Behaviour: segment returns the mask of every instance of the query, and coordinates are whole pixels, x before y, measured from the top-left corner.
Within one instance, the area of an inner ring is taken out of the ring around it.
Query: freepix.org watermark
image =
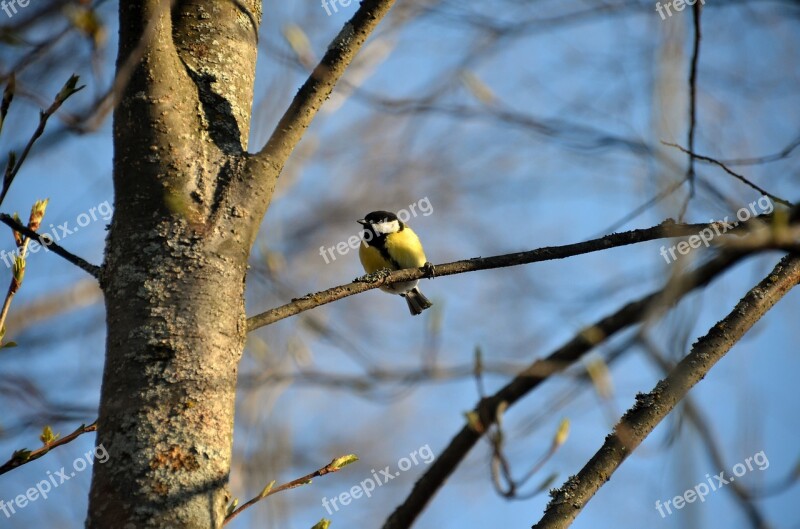
[[[343,7],[348,7],[356,0],[321,0],[321,5],[325,10],[328,16],[338,12],[337,4]]]
[[[740,222],[744,222],[755,216],[759,215],[756,206],[760,209],[760,214],[770,214],[774,209],[774,205],[768,196],[762,196],[757,200],[738,210],[736,214],[738,221],[729,222],[729,217],[727,216],[721,221],[711,221],[710,227],[705,228],[696,235],[691,235],[687,241],[682,241],[668,248],[664,245],[661,246],[660,253],[667,263],[677,260],[676,251],[681,255],[686,255],[693,249],[699,248],[703,243],[707,248],[715,236],[719,236],[736,227]]]
[[[688,6],[694,6],[698,0],[673,0],[662,4],[660,1],[656,3],[656,10],[659,14],[662,20],[666,20],[666,18],[672,16],[671,8],[679,12],[684,10]],[[699,0],[701,5],[705,5],[705,0]]]
[[[341,508],[337,502],[343,507],[348,505],[354,500],[363,496],[370,497],[375,488],[381,486],[389,481],[398,477],[404,472],[421,463],[429,464],[434,460],[434,456],[428,444],[427,444],[410,453],[408,457],[401,458],[397,463],[398,471],[392,472],[390,465],[376,472],[375,468],[371,470],[372,477],[366,479],[355,485],[348,491],[343,492],[337,496],[332,498],[323,497],[322,501],[322,505],[327,511],[329,515]]]
[[[25,494],[20,494],[10,500],[0,499],[0,511],[9,519],[19,510],[23,509],[29,504],[41,498],[46,500],[50,492],[93,465],[95,460],[100,464],[107,462],[110,456],[105,447],[101,444],[74,461],[70,472],[64,467],[53,473],[46,471],[47,478],[40,481],[33,487],[28,488]]]
[[[732,476],[726,476],[725,470],[716,475],[705,474],[706,480],[686,490],[683,494],[667,500],[663,503],[656,499],[655,506],[662,518],[673,512],[670,504],[677,510],[681,510],[687,503],[693,503],[699,499],[701,503],[705,501],[705,497],[712,492],[716,491],[756,468],[761,471],[766,470],[769,466],[768,458],[763,450],[745,459],[743,463],[738,463],[732,467]]]
[[[346,255],[351,250],[357,250],[361,244],[362,236],[357,234],[351,236],[345,241],[340,242],[334,246],[330,247],[321,246],[319,252],[327,264],[336,260],[335,252],[342,256]],[[396,213],[397,217],[404,223],[413,217],[417,217],[419,213],[427,217],[433,213],[433,208],[427,196],[409,205],[406,209],[402,209]],[[363,235],[365,241],[369,242],[372,236],[371,232],[365,231]],[[330,253],[330,260],[328,256]]]
[[[38,244],[40,243],[31,239],[25,256],[38,252],[42,248],[49,252],[47,247],[54,242],[57,242],[77,232],[91,223],[100,219],[104,221],[108,221],[112,218],[113,212],[113,208],[107,200],[100,204],[91,208],[86,212],[80,213],[76,218],[76,222],[77,226],[71,225],[69,221],[56,225],[50,224],[51,232],[46,232],[41,229],[38,232],[42,237],[45,243],[44,245]],[[19,248],[9,252],[4,250],[0,251],[0,258],[8,268],[12,268],[14,264],[15,258],[19,256]]]
[[[31,0],[0,0],[0,8],[6,13],[9,18],[13,17],[18,11],[17,6],[21,8],[25,8],[29,5]]]

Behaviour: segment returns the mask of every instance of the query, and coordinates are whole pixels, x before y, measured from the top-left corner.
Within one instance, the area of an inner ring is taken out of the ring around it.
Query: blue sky
[[[247,300],[249,315],[284,303],[293,297],[350,281],[361,273],[354,251],[326,265],[318,249],[345,240],[359,228],[354,221],[373,209],[398,210],[427,196],[434,212],[410,220],[434,263],[583,241],[602,233],[684,174],[685,159],[659,145],[659,140],[686,142],[685,92],[692,19],[686,10],[662,22],[652,2],[622,2],[607,14],[567,24],[558,17],[592,8],[591,3],[545,1],[520,4],[498,0],[479,3],[436,2],[428,12],[402,2],[373,39],[387,50],[336,110],[320,113],[288,165],[252,255]],[[547,354],[598,318],[664,284],[671,271],[659,253],[663,240],[557,261],[427,280],[421,286],[437,306],[418,318],[408,317],[403,300],[373,290],[251,334],[241,377],[313,370],[329,375],[364,375],[365,369],[414,370],[435,358],[438,366],[468,366],[478,345],[488,363],[523,366]],[[320,467],[339,454],[357,453],[362,461],[306,486],[268,499],[230,525],[305,528],[328,516],[337,527],[378,526],[408,493],[426,465],[418,465],[330,516],[322,504],[426,444],[438,456],[479,398],[472,376],[389,387],[374,393],[304,383],[299,375],[294,383],[242,385],[238,401],[231,489],[244,502],[272,479],[284,482]],[[674,411],[612,477],[576,520],[575,528],[748,527],[742,510],[725,488],[662,519],[654,506],[763,451],[770,467],[745,473],[739,480],[749,490],[774,490],[797,466],[797,327],[800,294],[792,291],[689,393],[719,444],[726,467],[715,467],[696,431]],[[699,85],[697,151],[728,160],[778,152],[798,136],[797,19],[784,16],[793,9],[778,2],[745,2],[705,8]],[[35,445],[49,407],[22,397],[13,382],[32,380],[47,401],[70,414],[53,428],[63,434],[95,417],[105,342],[101,301],[9,333],[21,345],[0,354],[4,403],[0,454]],[[546,451],[562,417],[571,420],[571,436],[531,481],[530,488],[555,473],[554,487],[577,472],[599,447],[616,419],[633,404],[635,393],[649,391],[663,375],[638,347],[609,366],[614,393],[606,402],[586,383],[562,408],[547,409],[579,382],[579,366],[546,382],[507,413],[508,454],[519,476]],[[59,225],[113,198],[110,120],[96,131],[33,151],[2,209],[24,213],[35,199],[50,197],[47,220]],[[313,3],[266,4],[260,43],[251,149],[264,141],[306,74],[279,32],[292,23],[303,29],[317,57],[357,6],[330,15]],[[527,527],[538,520],[547,501],[546,492],[526,501],[506,501],[492,492],[488,445],[481,441],[429,505],[416,527]],[[653,325],[650,335],[666,355],[676,360],[774,266],[781,255],[771,251],[742,263]],[[0,527],[25,527],[51,522],[64,527],[82,526],[90,477],[86,470],[6,520],[0,512]],[[86,62],[90,48],[77,37],[73,53],[19,76],[27,90],[48,100],[73,70],[91,82],[64,110],[78,110],[100,89]],[[703,222],[727,216],[761,196],[714,167],[698,165],[698,176],[726,196],[727,203],[701,185],[689,204],[686,221]],[[25,283],[11,311],[72,287],[87,275],[57,257],[40,253],[30,258]],[[9,500],[92,449],[90,435],[0,478],[0,499]],[[798,154],[768,164],[736,166],[753,181],[788,200],[797,199]],[[773,527],[797,527],[797,484],[755,502]],[[19,97],[0,138],[2,151],[18,147],[33,129],[37,108],[31,98]],[[64,247],[98,265],[102,261],[105,222],[97,221],[64,239]],[[619,228],[649,227],[678,214],[686,188]],[[100,8],[109,32],[99,80],[107,83],[112,73],[116,34],[115,3]],[[595,143],[598,137],[626,138],[662,149],[678,168],[614,143]],[[529,24],[493,44],[481,41],[480,21]],[[458,70],[466,69],[490,89],[498,107],[486,108],[462,82]],[[496,108],[554,128],[555,134],[498,118]],[[427,97],[433,102],[426,112],[397,111],[386,102],[414,102]],[[510,377],[491,373],[485,380],[487,393],[499,389]],[[631,336],[626,333],[595,351],[603,357]],[[708,257],[699,249],[679,261],[682,266]],[[0,50],[4,70],[19,50]],[[14,248],[10,232],[0,248]]]

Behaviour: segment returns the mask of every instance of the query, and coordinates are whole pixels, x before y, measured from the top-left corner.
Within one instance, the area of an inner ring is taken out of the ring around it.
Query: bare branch
[[[690,71],[689,82],[689,125],[687,141],[689,151],[694,151],[696,129],[697,99],[697,82],[698,66],[700,50],[700,42],[702,37],[701,28],[701,5],[697,4],[693,8],[693,24],[694,28],[693,39],[693,48]],[[689,194],[679,217],[681,221],[688,205],[695,192],[695,158],[690,156],[686,175],[686,179],[689,183]]]
[[[273,489],[274,481],[267,485],[260,494],[256,496],[240,507],[233,510],[227,515],[223,522],[223,526],[230,522],[239,514],[259,501],[276,493],[295,488],[311,483],[313,478],[322,476],[332,472],[336,472],[345,466],[357,460],[356,456],[352,454],[336,458],[327,465],[311,473],[274,488]]]
[[[682,401],[682,410],[686,417],[695,429],[703,443],[715,468],[730,468],[725,464],[721,449],[718,445],[710,423],[702,414],[700,409],[688,394]],[[731,482],[728,488],[747,516],[753,529],[767,529],[769,525],[765,517],[747,490],[738,482]],[[669,361],[650,338],[642,333],[639,342],[647,354],[660,367],[665,377],[674,367],[674,362]]]
[[[54,99],[53,103],[45,110],[41,111],[38,125],[25,147],[22,153],[18,159],[12,154],[3,180],[2,189],[0,192],[0,205],[3,202],[16,176],[31,150],[34,144],[44,131],[48,121],[68,98],[85,87],[76,85],[79,80],[79,76],[73,75],[68,80]],[[7,112],[7,106],[5,110]]]
[[[425,382],[440,383],[476,377],[475,364],[459,364],[451,366],[425,366],[418,368],[384,370],[386,369],[371,369],[362,375],[353,375],[333,373],[328,370],[301,369],[296,372],[274,372],[270,370],[264,370],[254,374],[243,375],[239,380],[240,387],[249,388],[288,381],[300,385],[308,385],[313,387],[344,388],[359,392],[366,392],[382,388],[387,385],[410,386]],[[489,362],[481,366],[481,375],[488,374],[508,377],[518,373],[523,366],[510,363]]]
[[[665,145],[676,148],[689,155],[694,159],[701,160],[718,166],[730,175],[738,179],[753,189],[770,198],[774,201],[779,203],[788,207],[793,207],[792,203],[768,192],[752,182],[742,175],[735,172],[725,165],[724,163],[710,157],[701,155],[674,143],[662,142]]]
[[[14,77],[13,72],[10,76],[2,97],[2,101],[0,104],[0,132],[2,132],[2,127],[14,96],[16,84],[15,75]]]
[[[754,157],[723,160],[722,162],[729,166],[737,166],[756,165],[769,163],[787,158],[789,157],[796,148],[800,147],[800,135],[779,151],[771,154]]]
[[[648,394],[638,394],[634,406],[625,414],[601,447],[577,475],[569,478],[562,488],[555,490],[542,518],[533,529],[560,529],[569,527],[586,504],[622,463],[642,442],[663,419],[733,346],[768,311],[790,290],[800,282],[800,256],[789,255],[784,257],[766,277],[745,295],[728,315],[714,326],[706,335],[696,341],[688,355]]]
[[[693,290],[705,285],[738,261],[744,254],[723,254],[691,273],[658,291],[628,304],[583,330],[568,342],[543,359],[535,361],[492,397],[482,399],[469,415],[478,418],[479,424],[472,423],[463,427],[415,485],[411,493],[386,521],[382,529],[404,529],[410,527],[429,501],[481,437],[496,420],[496,413],[499,403],[506,401],[509,408],[551,375],[564,370],[598,345],[624,329],[639,323],[651,315],[653,310],[665,310]]]
[[[285,163],[311,123],[322,105],[332,93],[333,89],[369,36],[394,4],[394,0],[363,0],[359,8],[329,45],[324,56],[295,96],[289,107],[283,115],[269,139],[258,154],[248,157],[248,177],[238,189],[240,195],[237,200],[247,206],[254,203],[258,204],[257,210],[265,211],[271,197],[271,191]],[[256,192],[253,188],[253,180],[258,182]]]
[[[49,237],[38,233],[17,222],[14,218],[7,214],[0,213],[0,221],[20,233],[31,239],[35,240],[45,248],[50,250],[61,257],[90,274],[95,278],[99,279],[102,268],[92,264],[66,250],[57,244]]]
[[[394,4],[394,0],[363,0],[358,10],[329,45],[324,56],[296,95],[291,104],[282,117],[271,136],[257,156],[270,157],[273,163],[282,165],[296,145],[321,106],[331,93],[336,84],[372,32]]]
[[[693,235],[716,224],[678,224],[669,219],[654,227],[613,234],[583,242],[554,247],[545,247],[528,251],[483,258],[479,257],[435,266],[435,276],[442,276],[506,267],[564,258],[657,239]],[[335,287],[296,299],[289,303],[248,318],[248,332],[322,305],[387,284],[427,277],[425,268],[395,271],[389,274],[366,276],[351,283]],[[742,231],[747,223],[742,223],[729,233]],[[761,222],[769,218],[767,215],[749,220]]]
[[[96,431],[96,421],[89,425],[82,425],[70,434],[46,444],[42,447],[33,451],[21,450],[17,451],[8,461],[0,466],[0,475],[37,459],[45,455],[52,449],[69,443],[81,435],[85,433]]]

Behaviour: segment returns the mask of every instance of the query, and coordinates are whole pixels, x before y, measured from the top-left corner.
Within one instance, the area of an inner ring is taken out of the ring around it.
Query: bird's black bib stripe
[[[369,242],[365,241],[367,245],[377,249],[381,255],[387,262],[391,263],[395,270],[403,269],[396,260],[390,256],[388,250],[385,246],[385,242],[386,234],[376,234],[370,227],[370,231],[373,236]],[[403,222],[399,221],[399,232],[403,231],[405,227]]]

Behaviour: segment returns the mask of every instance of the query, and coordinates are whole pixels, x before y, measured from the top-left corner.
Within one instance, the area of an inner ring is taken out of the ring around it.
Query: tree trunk
[[[106,303],[108,331],[97,440],[110,454],[107,464],[94,465],[87,528],[218,528],[223,521],[229,496],[226,486],[230,466],[237,366],[243,350],[246,330],[243,296],[248,256],[283,165],[358,50],[391,7],[395,0],[362,0],[359,9],[331,43],[322,60],[299,91],[265,146],[252,156],[247,150],[261,4],[256,0],[230,2],[186,1],[138,0],[120,3],[120,40],[116,74],[121,86],[114,117],[114,167],[115,211],[108,239],[101,283]]]
[[[244,185],[247,137],[252,99],[260,2],[179,2],[170,10],[169,4],[151,0],[120,3],[120,47],[116,69],[123,80],[128,67],[129,81],[119,95],[114,116],[114,168],[115,212],[109,234],[101,282],[106,304],[108,330],[97,439],[111,455],[106,465],[94,465],[87,528],[219,528],[229,499],[227,484],[230,465],[237,368],[244,346],[246,328],[243,296],[248,253],[268,203],[270,185]],[[250,200],[243,203],[235,199],[245,189]]]

